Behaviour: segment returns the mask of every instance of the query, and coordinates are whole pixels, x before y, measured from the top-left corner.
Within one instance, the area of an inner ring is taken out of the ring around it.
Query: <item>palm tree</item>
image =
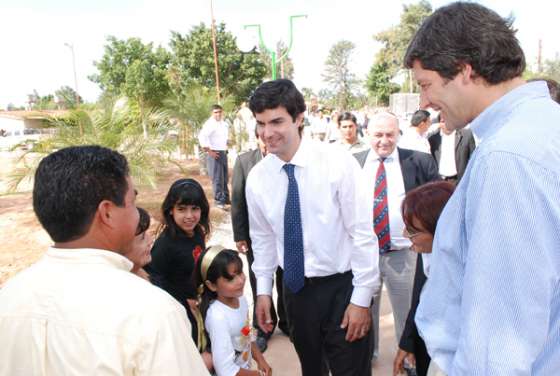
[[[157,174],[165,163],[169,162],[171,154],[176,148],[176,142],[168,136],[172,127],[168,111],[156,109],[148,110],[145,116],[149,137],[145,138],[143,134],[142,120],[138,108],[128,103],[124,98],[102,109],[97,109],[89,111],[79,109],[71,111],[64,117],[53,117],[47,120],[54,128],[54,134],[35,141],[25,141],[15,146],[15,150],[25,145],[26,149],[19,159],[19,167],[15,170],[10,183],[10,190],[15,190],[22,181],[32,177],[39,162],[43,157],[55,151],[65,147],[79,145],[101,145],[118,151],[127,157],[132,177],[141,184],[149,184],[154,187]]]

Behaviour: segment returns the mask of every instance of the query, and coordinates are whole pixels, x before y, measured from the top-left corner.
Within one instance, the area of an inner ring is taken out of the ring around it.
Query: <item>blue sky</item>
[[[91,1],[49,0],[0,0],[0,28],[2,55],[0,59],[0,108],[5,108],[8,103],[23,104],[27,94],[35,89],[43,96],[64,85],[74,86],[71,53],[65,42],[75,46],[79,92],[87,101],[94,101],[101,91],[86,77],[96,72],[92,62],[101,58],[106,36],[113,35],[121,39],[135,37],[167,47],[171,30],[185,33],[201,22],[208,24],[210,20],[210,0],[103,0]],[[308,14],[308,19],[297,20],[294,26],[294,42],[291,54],[295,67],[295,82],[300,87],[307,86],[317,90],[323,87],[321,76],[329,48],[340,39],[347,39],[357,44],[351,65],[360,78],[365,77],[380,46],[374,42],[372,35],[398,23],[403,4],[411,1],[349,0],[288,0],[282,1],[260,0],[213,0],[216,20],[225,22],[229,31],[243,39],[255,40],[253,32],[243,30],[243,24],[261,23],[266,44],[272,47],[278,39],[288,41],[289,15]],[[557,22],[560,7],[557,3],[541,0],[528,1],[516,0],[479,1],[504,16],[514,14],[519,37],[530,64],[536,60],[538,39],[543,38],[543,56],[551,58],[560,52],[560,45],[557,41]],[[449,1],[434,0],[432,4],[435,9]]]

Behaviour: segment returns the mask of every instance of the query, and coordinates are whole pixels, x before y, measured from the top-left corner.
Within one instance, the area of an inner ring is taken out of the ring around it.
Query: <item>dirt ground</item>
[[[14,193],[5,193],[0,195],[0,287],[10,277],[38,260],[52,242],[47,233],[43,230],[35,216],[32,206],[31,182],[26,182],[20,192]],[[183,173],[177,166],[170,165],[163,169],[158,179],[156,187],[142,186],[137,187],[139,194],[137,198],[137,205],[148,210],[155,221],[152,226],[152,230],[156,229],[159,217],[159,209],[169,187],[173,181],[185,177],[194,178],[202,184],[212,206],[211,182],[208,177],[199,175],[197,160],[186,160],[180,162],[187,174]],[[11,169],[15,156],[9,153],[2,152],[2,167],[0,167],[0,179],[4,188],[9,180]],[[218,209],[212,209],[210,214],[212,223],[219,223],[226,213]]]

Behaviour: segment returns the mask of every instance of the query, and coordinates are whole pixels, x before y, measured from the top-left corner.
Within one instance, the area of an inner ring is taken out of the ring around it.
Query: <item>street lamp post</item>
[[[73,71],[74,77],[74,82],[75,96],[76,106],[78,107],[80,103],[79,98],[78,90],[77,75],[76,68],[75,55],[74,48],[73,44],[65,43],[64,45],[68,47],[71,51],[72,55]]]
[[[284,53],[278,59],[277,56],[276,48],[272,49],[268,48],[265,44],[262,35],[261,28],[261,24],[255,24],[245,25],[243,29],[253,28],[253,27],[257,28],[258,32],[259,40],[259,45],[260,49],[265,51],[270,55],[271,61],[271,66],[272,80],[275,80],[277,76],[277,63],[282,62],[286,57],[290,51],[293,43],[293,20],[296,18],[307,18],[307,15],[294,15],[289,18],[290,22],[289,41],[288,47]]]

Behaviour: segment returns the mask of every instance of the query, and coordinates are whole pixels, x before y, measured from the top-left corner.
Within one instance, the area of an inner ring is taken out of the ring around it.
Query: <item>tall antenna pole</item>
[[[217,46],[216,39],[215,22],[213,10],[213,2],[214,1],[210,0],[211,16],[212,19],[211,22],[212,37],[214,57],[215,73],[216,89],[218,102],[221,102],[220,89],[219,68]]]

